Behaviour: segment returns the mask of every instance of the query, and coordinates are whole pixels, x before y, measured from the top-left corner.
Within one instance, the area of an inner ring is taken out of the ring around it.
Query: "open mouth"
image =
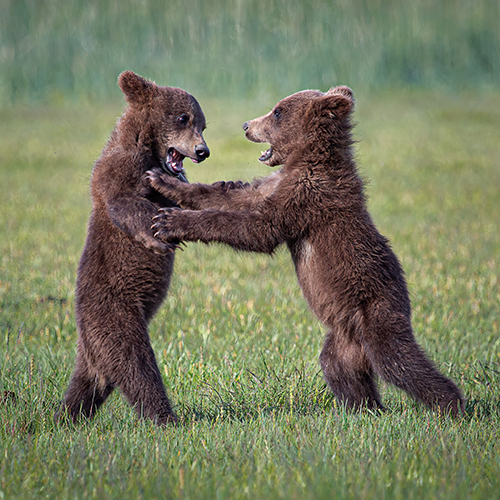
[[[265,162],[269,160],[272,157],[273,151],[271,146],[268,150],[264,151],[261,152],[261,156],[259,157],[259,161],[261,162]]]
[[[172,147],[168,149],[166,159],[162,160],[162,166],[164,171],[170,175],[179,179],[184,182],[188,182],[183,165],[183,160],[186,157],[174,148]]]

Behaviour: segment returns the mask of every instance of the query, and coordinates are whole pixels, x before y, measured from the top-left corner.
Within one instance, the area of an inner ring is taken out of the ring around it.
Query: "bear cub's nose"
[[[200,144],[195,147],[195,152],[199,161],[203,161],[204,160],[210,156],[210,152],[208,147],[204,144]]]

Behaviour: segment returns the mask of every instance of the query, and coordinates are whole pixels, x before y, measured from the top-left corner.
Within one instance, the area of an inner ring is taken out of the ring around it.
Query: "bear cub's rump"
[[[251,183],[183,184],[157,170],[148,173],[150,182],[162,194],[173,199],[186,210],[166,209],[155,220],[156,236],[164,242],[183,241],[221,242],[240,250],[270,253],[280,244],[286,243],[290,251],[301,288],[310,306],[328,330],[320,357],[320,362],[326,382],[336,397],[349,408],[383,409],[375,379],[376,375],[404,390],[427,405],[457,415],[464,409],[463,397],[455,384],[436,369],[415,341],[410,321],[410,300],[400,263],[385,239],[377,230],[367,210],[363,184],[353,159],[351,129],[351,115],[354,105],[353,91],[340,85],[324,93],[313,90],[299,92],[280,101],[268,114],[245,123],[243,127],[249,140],[271,144],[258,160],[269,166],[283,165],[279,171]]]
[[[197,163],[210,155],[201,132],[205,129],[205,117],[196,99],[182,89],[159,86],[127,70],[120,75],[118,82],[128,104],[92,171],[91,184],[92,208],[85,245],[78,269],[76,293],[76,317],[79,336],[75,368],[65,395],[62,409],[75,421],[81,416],[92,417],[116,386],[118,386],[131,405],[143,416],[155,419],[157,423],[164,424],[176,418],[169,402],[148,336],[148,324],[166,295],[173,267],[175,244],[161,242],[152,235],[151,220],[160,207],[174,206],[173,202],[144,183],[144,173],[151,168],[161,169],[165,174],[185,181],[183,159],[188,156]]]

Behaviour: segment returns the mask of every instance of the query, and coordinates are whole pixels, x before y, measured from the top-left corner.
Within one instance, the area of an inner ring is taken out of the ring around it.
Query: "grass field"
[[[381,392],[389,411],[382,416],[345,414],[325,389],[317,360],[324,332],[303,301],[287,251],[279,250],[274,258],[237,253],[221,246],[190,245],[178,255],[170,294],[150,328],[152,341],[169,393],[184,424],[178,428],[156,429],[151,423],[139,421],[117,391],[94,420],[77,427],[55,426],[52,417],[67,384],[75,356],[74,282],[89,213],[88,180],[92,166],[121,110],[119,105],[88,107],[73,105],[30,108],[17,105],[0,111],[0,395],[0,498],[299,498],[481,499],[500,498],[500,339],[499,332],[500,206],[500,162],[498,152],[500,129],[500,93],[467,93],[450,95],[427,91],[362,92],[358,97],[356,136],[359,166],[366,179],[371,211],[381,232],[389,237],[405,268],[413,302],[415,335],[441,370],[457,382],[468,399],[465,417],[455,421],[440,417],[392,387],[382,385]],[[200,100],[208,119],[206,138],[213,156],[200,166],[187,166],[192,182],[264,176],[270,169],[258,165],[259,146],[245,141],[239,124],[269,109],[275,102]]]

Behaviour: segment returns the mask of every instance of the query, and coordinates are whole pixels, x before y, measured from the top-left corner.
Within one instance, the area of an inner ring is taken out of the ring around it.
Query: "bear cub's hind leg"
[[[364,408],[379,410],[384,410],[377,388],[372,367],[362,346],[357,342],[347,340],[333,330],[331,330],[326,337],[320,357],[320,362],[327,385],[336,397],[347,409],[358,410]]]
[[[63,412],[67,413],[75,424],[81,416],[90,419],[94,417],[97,411],[114,389],[114,385],[106,383],[103,379],[99,380],[99,375],[94,371],[89,369],[88,365],[83,356],[78,355],[75,368],[65,395],[63,406],[60,412],[56,416],[57,420]]]
[[[362,334],[364,347],[375,372],[385,380],[405,391],[431,408],[438,408],[445,414],[451,413],[455,417],[460,415],[464,411],[465,403],[461,392],[453,382],[438,371],[434,365],[427,357],[415,340],[409,319],[400,314],[386,312],[382,314],[368,311],[366,318],[366,327]]]

